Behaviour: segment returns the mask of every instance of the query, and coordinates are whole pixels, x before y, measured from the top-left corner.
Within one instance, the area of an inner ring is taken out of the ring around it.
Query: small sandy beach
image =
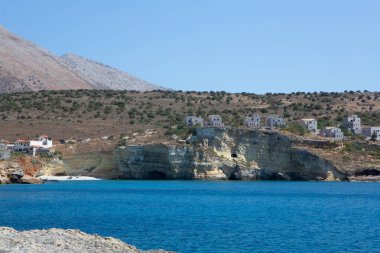
[[[38,179],[40,179],[44,181],[85,181],[96,180],[100,180],[100,179],[92,177],[84,176],[39,176]]]

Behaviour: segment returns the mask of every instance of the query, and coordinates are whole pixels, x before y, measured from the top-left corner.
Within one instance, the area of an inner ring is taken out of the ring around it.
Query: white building
[[[10,142],[3,139],[1,140],[0,141],[0,148],[6,148],[8,150],[13,151],[15,146],[12,142],[11,144]]]
[[[186,116],[185,121],[186,125],[190,127],[197,126],[203,127],[204,125],[204,119],[202,117],[190,116]]]
[[[314,133],[318,133],[318,124],[317,119],[311,118],[304,118],[299,121],[300,125],[305,128],[309,131]]]
[[[0,148],[5,148],[6,149],[7,144],[0,143]]]
[[[251,117],[245,117],[243,124],[247,127],[260,127],[261,123],[261,119],[260,115],[255,114]]]
[[[53,143],[52,139],[45,135],[38,137],[38,139],[37,140],[33,140],[29,142],[30,147],[30,151],[33,156],[35,156],[38,150],[39,151],[46,151],[50,148],[53,147]]]
[[[266,117],[266,126],[270,128],[277,127],[284,127],[286,126],[286,122],[284,118],[279,116],[273,115]]]
[[[15,144],[10,143],[6,145],[6,148],[9,150],[13,151],[15,147]]]
[[[344,135],[340,128],[334,127],[325,127],[324,129],[320,131],[320,136],[334,138],[336,140],[342,140],[344,139]]]
[[[207,126],[214,127],[224,127],[224,125],[222,121],[222,119],[220,115],[209,115],[208,118],[207,122]]]
[[[4,140],[0,140],[0,147],[7,148],[5,147],[9,144],[8,141]]]
[[[45,135],[44,136],[40,136],[37,140],[33,140],[29,141],[30,140],[18,140],[15,142],[13,150],[16,151],[21,152],[25,152],[32,153],[34,157],[35,156],[37,151],[45,151],[52,147],[53,147],[53,143],[52,139]]]
[[[0,160],[9,160],[11,156],[11,151],[6,148],[5,146],[0,146]]]
[[[30,148],[30,143],[29,141],[20,139],[21,140],[17,140],[14,145],[14,151],[23,152],[29,152]]]
[[[350,130],[354,133],[357,134],[361,134],[362,130],[361,125],[361,119],[356,115],[352,115],[350,116],[345,116],[343,119],[343,127],[344,127]]]
[[[38,139],[37,140],[33,140],[29,142],[29,146],[34,147],[36,147],[44,149],[48,149],[52,147],[53,147],[53,143],[52,139],[45,135],[38,137]]]
[[[371,139],[374,134],[376,136],[376,140],[380,140],[380,127],[365,127],[361,129],[363,130],[362,131],[363,137],[364,135],[367,140]]]

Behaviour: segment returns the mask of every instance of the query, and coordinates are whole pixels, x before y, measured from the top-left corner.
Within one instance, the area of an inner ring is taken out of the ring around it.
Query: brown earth
[[[23,169],[24,174],[28,176],[35,176],[37,172],[41,170],[42,166],[42,164],[38,157],[22,156],[18,156],[14,161],[18,163]]]

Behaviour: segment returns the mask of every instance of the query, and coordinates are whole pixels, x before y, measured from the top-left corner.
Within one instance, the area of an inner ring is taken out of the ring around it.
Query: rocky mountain
[[[48,90],[71,89],[92,89],[92,85],[74,72],[69,69],[63,61],[49,52],[11,33],[0,26],[0,93],[35,90],[40,90],[44,89]]]
[[[49,90],[83,89],[130,90],[135,90],[144,91],[164,88],[151,84],[118,70],[102,64],[74,55],[66,55],[59,57],[44,49],[13,34],[4,28],[0,26],[0,93],[4,93],[26,91]]]
[[[77,74],[90,83],[92,83],[95,89],[127,90],[147,91],[154,90],[164,90],[165,88],[155,85],[149,83],[145,81],[107,65],[72,54],[66,54],[61,57],[68,65],[70,69]]]

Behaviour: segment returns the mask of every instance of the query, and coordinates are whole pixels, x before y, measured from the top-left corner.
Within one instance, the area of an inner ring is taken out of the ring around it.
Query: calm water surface
[[[116,237],[143,249],[160,248],[182,252],[380,252],[380,183],[331,183],[309,182],[219,182],[197,181],[91,181],[81,182],[49,183],[42,185],[0,185],[0,226],[8,226],[23,230],[30,229],[57,228],[75,228],[91,233]]]

